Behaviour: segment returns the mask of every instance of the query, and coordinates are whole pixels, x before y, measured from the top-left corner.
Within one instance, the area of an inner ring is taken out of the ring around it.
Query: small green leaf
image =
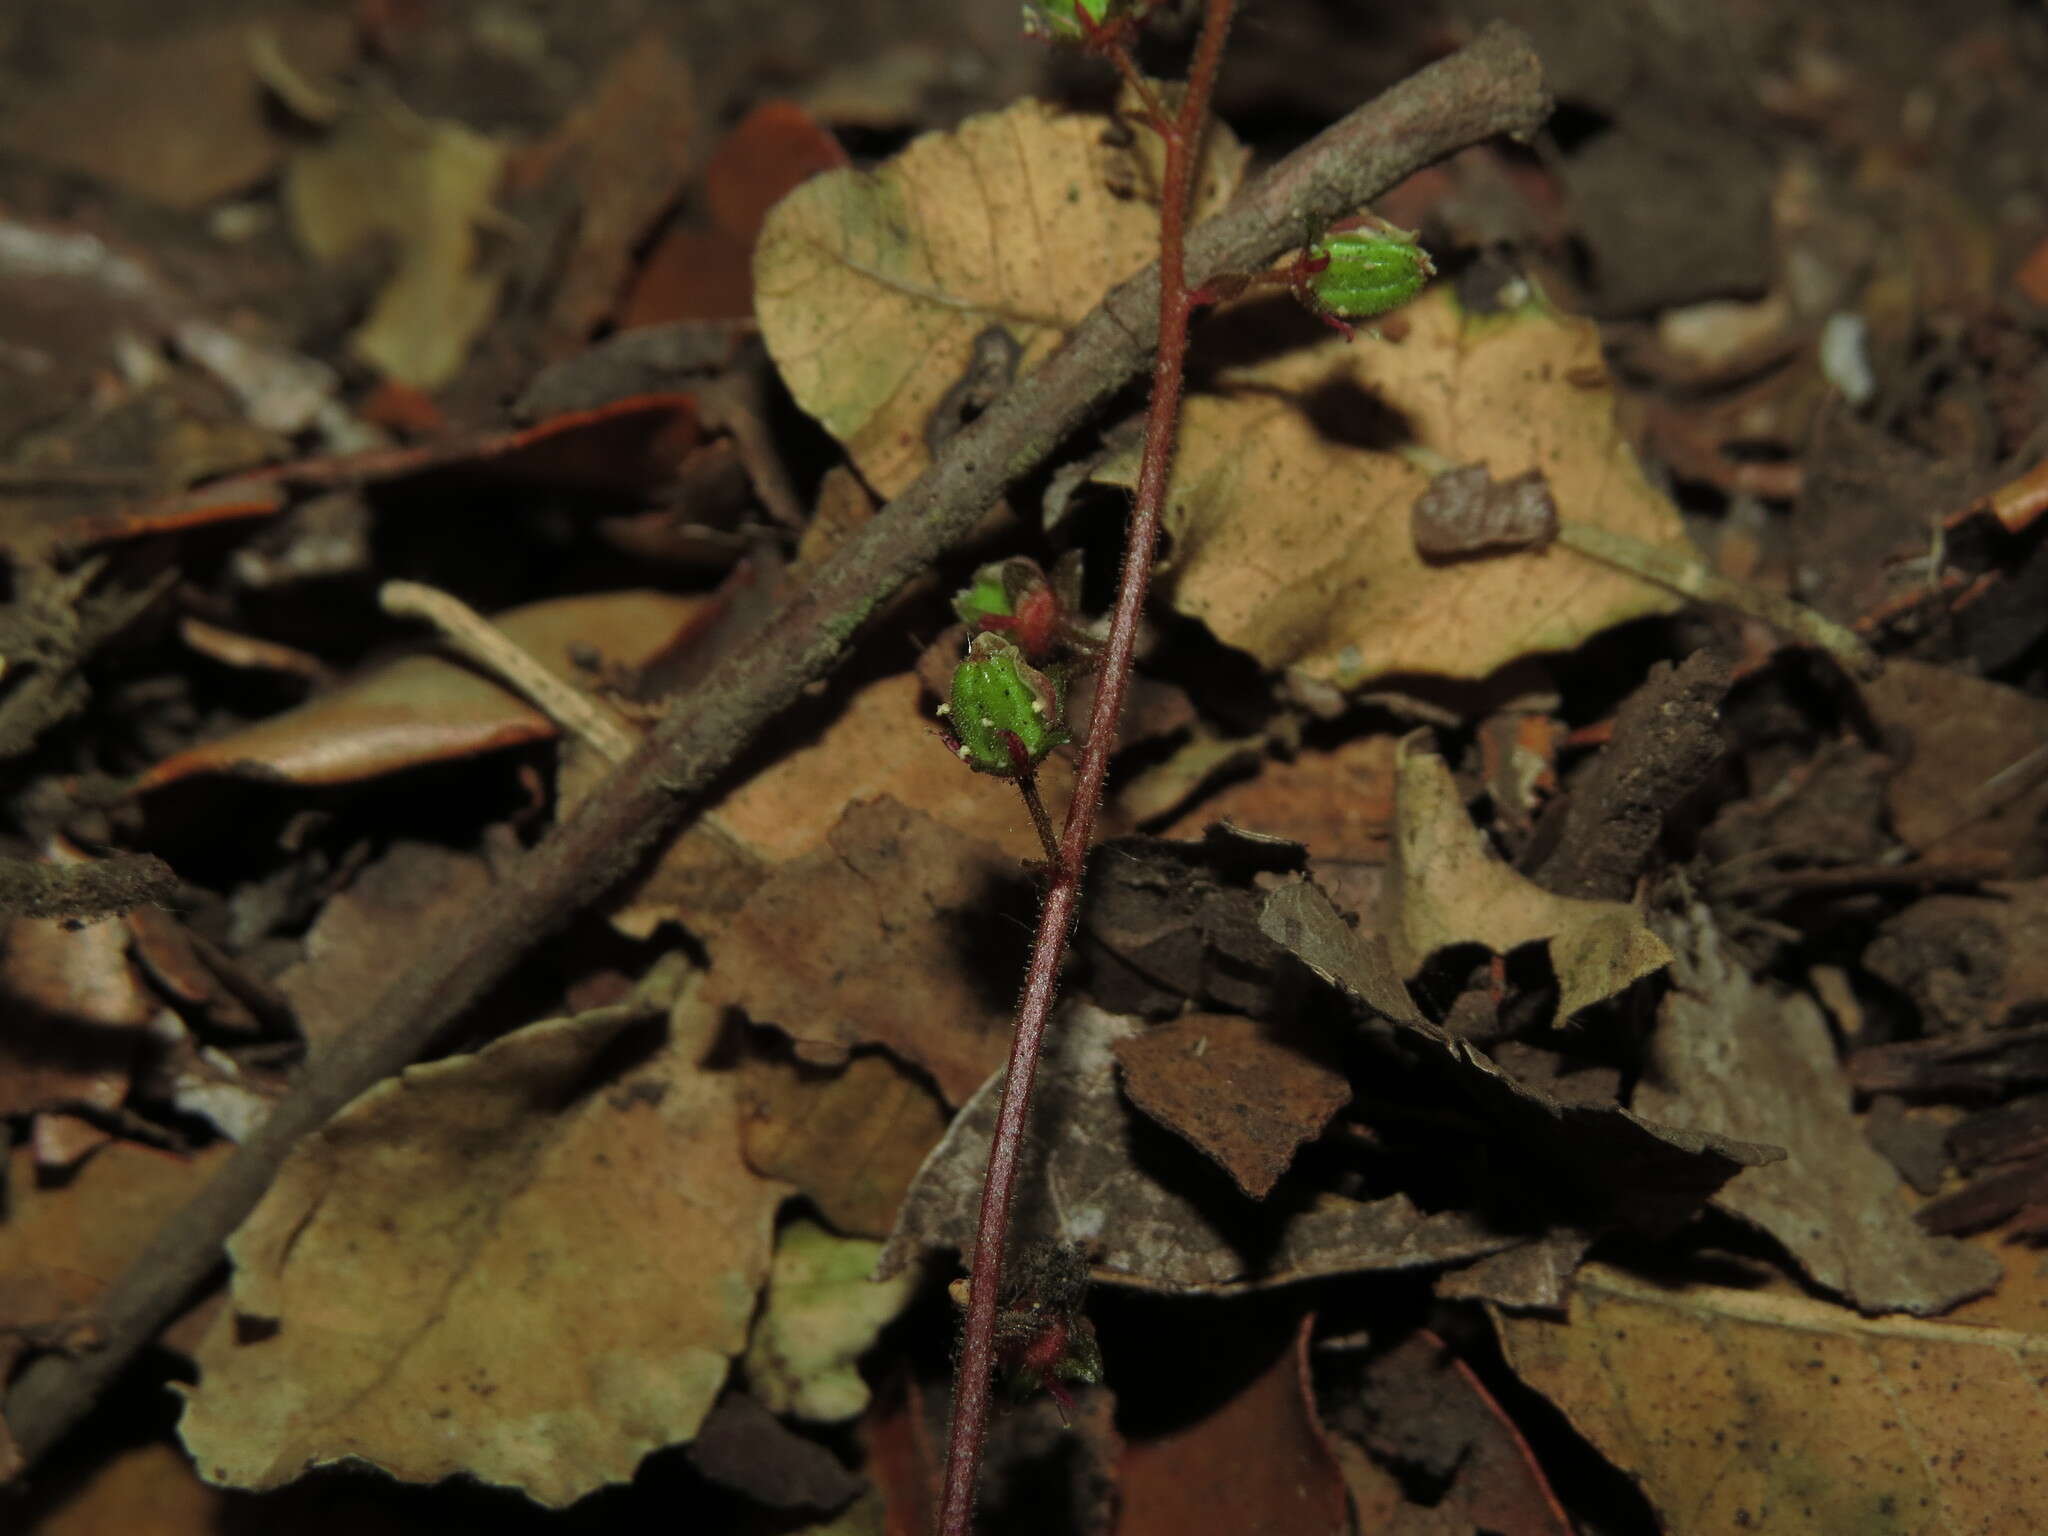
[[[1407,302],[1420,292],[1435,272],[1432,260],[1411,234],[1361,230],[1331,234],[1310,249],[1310,260],[1328,262],[1308,279],[1311,293],[1331,313],[1346,320],[1364,320],[1383,314]]]
[[[1003,777],[1018,777],[1041,762],[1052,748],[1071,739],[1063,727],[1063,691],[1053,679],[1029,665],[1019,648],[998,633],[977,634],[955,672],[950,701],[942,710],[949,718],[955,753],[973,769]]]

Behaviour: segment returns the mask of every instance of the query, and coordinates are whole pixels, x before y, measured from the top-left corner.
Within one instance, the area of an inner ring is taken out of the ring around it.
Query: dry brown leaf
[[[1581,1269],[1565,1321],[1494,1314],[1510,1366],[1558,1405],[1592,1444],[1642,1485],[1669,1536],[1722,1536],[1731,1531],[1796,1532],[1803,1536],[1996,1536],[2048,1528],[2048,1488],[2039,1471],[2048,1418],[2039,1382],[2048,1370],[2048,1340],[2037,1304],[2024,1327],[1871,1318],[1797,1294],[1647,1281],[1596,1263]]]
[[[850,805],[820,851],[789,861],[768,878],[720,935],[709,995],[719,1004],[738,1006],[757,1023],[772,1024],[795,1042],[799,1055],[814,1062],[841,1062],[857,1045],[880,1044],[931,1075],[948,1102],[961,1103],[1008,1057],[1011,982],[1021,962],[1012,943],[988,952],[988,938],[1000,938],[1022,876],[1000,852],[886,796]]]
[[[148,790],[197,773],[244,774],[308,784],[350,783],[430,762],[556,736],[556,725],[505,687],[462,664],[434,655],[416,655],[382,666],[299,707],[161,761],[143,775],[138,786]],[[699,615],[708,599],[649,591],[628,591],[547,600],[511,609],[493,619],[498,628],[557,675],[580,687],[590,676],[572,658],[593,647],[608,663],[631,666],[663,650]]]
[[[1325,1379],[1322,1392],[1335,1442],[1355,1438],[1381,1463],[1391,1464],[1434,1495],[1424,1509],[1399,1498],[1395,1482],[1396,1507],[1386,1508],[1382,1482],[1347,1464],[1347,1481],[1360,1508],[1360,1530],[1378,1536],[1416,1536],[1433,1529],[1465,1536],[1476,1530],[1507,1536],[1572,1536],[1573,1530],[1520,1431],[1467,1364],[1425,1328],[1389,1346],[1376,1336],[1370,1353],[1353,1363],[1348,1351],[1338,1354],[1336,1380]]]
[[[744,1339],[770,1256],[772,1216],[787,1187],[756,1177],[740,1160],[737,1075],[694,1065],[717,1023],[687,985],[673,1008],[669,1040],[642,1063],[595,1087],[592,1067],[642,1012],[633,1005],[530,1026],[472,1055],[414,1068],[368,1092],[296,1148],[263,1201],[232,1239],[233,1302],[197,1352],[202,1376],[183,1417],[182,1436],[208,1480],[237,1487],[273,1488],[320,1464],[356,1457],[413,1482],[469,1473],[559,1507],[606,1483],[628,1480],[646,1452],[691,1438],[709,1410]]]
[[[887,794],[916,807],[921,813],[964,835],[997,845],[1014,868],[1043,854],[1020,798],[1010,785],[965,770],[944,746],[915,676],[904,672],[860,688],[821,730],[756,773],[698,817],[613,918],[628,935],[645,938],[664,919],[679,922],[701,935],[717,933],[773,868],[819,850],[849,804]],[[1049,806],[1062,806],[1070,793],[1073,771],[1058,752],[1040,768],[1040,790]]]
[[[16,917],[6,924],[0,944],[0,1114],[20,1114],[72,1105],[109,1109],[124,1102],[144,1029],[163,1007],[128,957],[131,930],[123,917],[77,925],[70,919]],[[67,845],[60,845],[50,859],[61,864],[91,862]]]
[[[2022,861],[2011,872],[2023,875],[2044,873],[2037,830],[2048,809],[2048,766],[2041,753],[2048,738],[2048,702],[2001,683],[1909,659],[1888,658],[1882,676],[1864,686],[1864,698],[1878,726],[1900,737],[1908,755],[1889,784],[1888,803],[1894,831],[1923,856],[1948,860]]]
[[[808,1198],[831,1225],[848,1236],[886,1237],[918,1167],[945,1131],[946,1116],[938,1100],[885,1053],[859,1053],[837,1074],[793,1063],[751,1059],[742,1070],[748,1113],[741,1130],[747,1162],[759,1173],[789,1183]]]
[[[1247,1195],[1261,1199],[1270,1193],[1302,1144],[1318,1135],[1352,1094],[1348,1078],[1316,1058],[1318,1043],[1305,1028],[1230,1015],[1191,1013],[1118,1042],[1114,1052],[1132,1103],[1222,1166]]]
[[[1128,1445],[1116,1473],[1121,1494],[1116,1536],[1183,1536],[1192,1532],[1228,1532],[1235,1536],[1337,1536],[1350,1530],[1344,1481],[1314,1412],[1308,1373],[1309,1316],[1266,1368],[1213,1412],[1184,1430]]]
[[[489,900],[495,880],[486,859],[437,844],[400,840],[325,903],[303,941],[303,957],[277,976],[277,988],[291,1004],[301,1035],[316,1051],[332,1045],[356,1018],[367,998],[377,995],[404,966],[404,958],[442,941],[442,935]]]
[[[1218,820],[1252,831],[1285,838],[1305,845],[1320,867],[1329,861],[1375,863],[1387,858],[1393,816],[1395,739],[1384,734],[1354,738],[1330,749],[1302,749],[1290,759],[1263,761],[1255,775],[1207,796],[1160,833],[1167,838],[1197,838],[1204,827]]]
[[[836,170],[807,181],[776,207],[762,227],[754,262],[756,308],[765,341],[795,399],[844,445],[867,480],[886,497],[903,490],[929,462],[924,427],[940,400],[966,370],[977,334],[1000,324],[1022,348],[1021,371],[1035,367],[1110,288],[1157,256],[1157,208],[1142,192],[1156,184],[1156,138],[1144,127],[1134,128],[1147,159],[1103,141],[1112,120],[1026,99],[999,113],[972,117],[950,132],[923,135],[877,171]],[[1234,192],[1249,156],[1222,124],[1208,128],[1205,165],[1193,198],[1193,218],[1206,217]]]
[[[1468,315],[1444,283],[1401,312],[1408,330],[1399,344],[1327,339],[1220,372],[1187,402],[1165,524],[1171,545],[1161,579],[1174,606],[1261,662],[1350,690],[1396,672],[1478,678],[1523,655],[1571,648],[1605,627],[1677,606],[1671,594],[1561,549],[1433,564],[1417,555],[1410,532],[1410,509],[1435,472],[1418,464],[1484,464],[1499,480],[1540,469],[1563,516],[1659,545],[1684,544],[1676,509],[1647,483],[1616,423],[1595,326],[1534,303],[1498,316]],[[1101,473],[1110,483],[1133,484],[1134,452]]]
[[[659,30],[649,29],[618,53],[591,95],[536,154],[531,170],[536,179],[559,166],[572,179],[580,198],[575,230],[547,316],[549,350],[556,355],[581,346],[618,301],[635,252],[657,217],[677,199],[693,167],[690,127],[696,117],[692,73]]]
[[[1507,1072],[1487,1054],[1423,1018],[1397,977],[1380,934],[1352,929],[1316,885],[1301,881],[1273,892],[1263,904],[1260,927],[1311,970],[1393,1024],[1444,1070],[1462,1093],[1505,1135],[1513,1137],[1544,1173],[1593,1206],[1596,1225],[1616,1220],[1662,1232],[1679,1224],[1741,1168],[1780,1159],[1783,1150],[1692,1128],[1659,1124],[1607,1102],[1558,1098]]]
[[[1118,1091],[1113,1054],[1118,1044],[1143,1030],[1141,1023],[1076,1001],[1055,1016],[1034,1093],[1011,1232],[1013,1242],[1049,1241],[1082,1247],[1091,1254],[1093,1278],[1106,1283],[1173,1292],[1224,1293],[1289,1283],[1324,1275],[1421,1268],[1472,1258],[1510,1246],[1516,1240],[1459,1211],[1424,1214],[1403,1194],[1365,1202],[1328,1194],[1297,1204],[1251,1203],[1204,1159],[1133,1111]],[[920,1171],[877,1269],[892,1274],[931,1247],[970,1253],[1001,1080],[993,1075],[966,1105]]]
[[[389,240],[397,252],[395,268],[350,341],[356,354],[391,378],[427,390],[447,383],[461,369],[473,341],[495,312],[503,277],[483,262],[478,227],[496,217],[494,200],[505,157],[504,146],[453,121],[421,119],[394,100],[369,100],[345,117],[324,140],[297,153],[288,165],[284,186],[285,207],[297,239],[318,262],[336,262],[374,240]]]
[[[256,31],[244,17],[203,26],[82,28],[92,42],[73,59],[39,61],[36,84],[13,95],[0,128],[0,145],[23,155],[100,179],[130,194],[188,212],[255,185],[278,165],[287,141],[275,128],[250,54]],[[276,45],[295,65],[317,74],[345,64],[353,50],[352,27],[339,11],[279,6],[264,12]],[[78,37],[73,29],[55,29],[41,46]]]
[[[1499,955],[1536,940],[1547,940],[1560,991],[1556,1017],[1560,1023],[1670,963],[1670,952],[1630,903],[1561,897],[1547,892],[1492,855],[1468,815],[1446,764],[1437,756],[1404,743],[1397,757],[1397,811],[1392,882],[1386,897],[1395,919],[1389,930],[1393,957],[1401,975],[1412,978],[1434,952],[1453,944],[1480,943]]]
[[[1995,1285],[2001,1269],[1994,1257],[1952,1239],[1930,1236],[1912,1219],[1902,1180],[1869,1142],[1851,1109],[1852,1093],[1821,1010],[1809,997],[1760,984],[1728,948],[1704,907],[1667,927],[1680,951],[1673,989],[1664,1000],[1634,1107],[1643,1114],[1788,1148],[1785,1161],[1742,1171],[1714,1196],[1714,1204],[1758,1226],[1778,1240],[1814,1280],[1866,1312],[1938,1313]]]

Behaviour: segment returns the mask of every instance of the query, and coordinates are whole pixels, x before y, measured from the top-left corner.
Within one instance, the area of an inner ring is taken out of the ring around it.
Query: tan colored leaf
[[[720,938],[711,987],[717,1003],[740,1006],[755,1022],[772,1024],[796,1042],[799,1055],[816,1062],[841,1062],[856,1045],[880,1044],[931,1075],[948,1102],[961,1103],[1005,1060],[1009,1049],[1010,981],[1019,959],[1012,951],[986,952],[988,937],[1002,937],[1003,882],[1021,877],[993,846],[965,836],[888,796],[850,806],[822,849],[781,866],[750,898]]]
[[[761,1174],[793,1184],[836,1229],[851,1236],[886,1237],[919,1165],[945,1131],[946,1116],[937,1098],[884,1053],[857,1054],[838,1074],[790,1062],[750,1060],[743,1071],[748,1113],[743,1125],[743,1144],[748,1164]]]
[[[624,932],[643,938],[662,920],[678,921],[703,936],[723,927],[773,868],[819,850],[849,804],[887,794],[962,834],[994,844],[1015,867],[1042,854],[1021,799],[1011,785],[965,770],[944,746],[915,676],[904,672],[860,687],[823,728],[814,731],[704,812],[671,848],[613,919]],[[1073,773],[1063,753],[1056,753],[1040,768],[1040,789],[1049,807],[1065,805]]]
[[[483,263],[477,228],[495,216],[494,199],[505,156],[504,146],[453,121],[423,119],[392,100],[366,102],[339,123],[329,137],[292,157],[284,184],[285,205],[296,237],[316,260],[333,262],[377,239],[393,243],[396,266],[351,342],[357,355],[392,378],[427,390],[452,380],[496,307],[503,277]]]
[[[1497,479],[1541,469],[1562,515],[1661,545],[1684,541],[1675,508],[1646,481],[1616,423],[1595,326],[1534,303],[1496,317],[1467,314],[1442,283],[1400,313],[1408,329],[1399,343],[1326,339],[1220,372],[1187,402],[1166,521],[1171,560],[1161,575],[1173,605],[1270,668],[1290,668],[1347,689],[1402,671],[1476,678],[1531,652],[1569,649],[1605,627],[1677,606],[1669,593],[1560,549],[1433,564],[1417,555],[1410,532],[1411,507],[1440,466],[1483,462]],[[1112,483],[1135,483],[1134,453],[1103,472]]]
[[[197,773],[239,773],[309,784],[348,783],[427,763],[556,736],[555,724],[504,686],[457,662],[435,655],[416,655],[385,665],[293,709],[166,759],[144,773],[139,785],[148,790]],[[701,610],[707,599],[647,591],[628,591],[546,600],[509,610],[493,620],[503,632],[568,682],[584,685],[590,676],[571,657],[592,647],[608,662],[631,666],[667,646]]]
[[[869,1392],[856,1363],[911,1297],[918,1278],[908,1272],[883,1281],[871,1278],[881,1247],[878,1242],[837,1236],[801,1217],[784,1228],[778,1238],[762,1311],[744,1357],[747,1379],[755,1395],[768,1409],[816,1422],[838,1422],[857,1417],[868,1405]]]
[[[1026,99],[999,113],[972,117],[950,132],[923,135],[877,171],[834,170],[804,183],[769,214],[754,253],[756,310],[768,348],[796,400],[840,440],[870,483],[887,497],[906,487],[930,460],[923,436],[928,418],[968,365],[975,336],[990,326],[1003,326],[1022,348],[1021,369],[1033,368],[1110,289],[1157,256],[1157,208],[1143,193],[1156,182],[1151,158],[1104,141],[1111,119]],[[1212,124],[1193,207],[1196,219],[1221,206],[1242,177],[1247,153],[1221,124]],[[1157,152],[1150,130],[1136,127],[1141,150]]]
[[[287,142],[274,123],[251,57],[255,32],[245,18],[223,19],[198,25],[59,29],[39,45],[77,51],[69,59],[46,55],[13,90],[0,129],[0,146],[90,176],[157,203],[189,212],[254,185],[275,170]],[[341,12],[279,6],[263,13],[275,46],[300,67],[318,74],[343,65],[352,57],[352,27]]]
[[[1466,813],[1456,785],[1441,757],[1406,745],[1397,756],[1397,823],[1389,910],[1397,915],[1390,934],[1393,957],[1402,976],[1413,977],[1432,953],[1452,944],[1479,942],[1499,955],[1536,940],[1547,940],[1560,991],[1557,1015],[1560,1022],[1670,963],[1670,952],[1629,903],[1561,897],[1547,892],[1492,855]]]
[[[2048,1339],[2037,1307],[2021,1327],[1872,1318],[1792,1293],[1650,1282],[1596,1263],[1582,1268],[1565,1321],[1494,1314],[1510,1366],[1557,1404],[1595,1447],[1641,1483],[1669,1536],[1719,1536],[1734,1531],[1796,1532],[1803,1536],[1954,1536],[2048,1529],[2048,1484],[2038,1475],[2048,1416],[2039,1381],[2048,1370]]]
[[[1866,1312],[1938,1313],[1995,1285],[2001,1269],[1995,1257],[1950,1238],[1932,1236],[1914,1221],[1900,1176],[1870,1143],[1851,1109],[1851,1090],[1820,1007],[1810,997],[1761,984],[1732,953],[1702,906],[1668,928],[1681,950],[1634,1103],[1639,1113],[1744,1139],[1784,1145],[1789,1155],[1783,1161],[1742,1171],[1714,1196],[1715,1204],[1772,1234],[1813,1279]]]
[[[642,1011],[627,1006],[530,1026],[472,1055],[414,1068],[366,1093],[295,1150],[263,1201],[231,1241],[234,1304],[197,1351],[201,1374],[180,1431],[208,1480],[245,1488],[274,1488],[316,1465],[357,1457],[406,1480],[430,1481],[465,1472],[558,1506],[631,1475],[645,1453],[693,1436],[745,1340],[757,1290],[768,1270],[773,1213],[786,1188],[755,1176],[740,1159],[736,1075],[694,1065],[716,1022],[686,988],[672,1012],[670,1040],[642,1064],[593,1089],[593,1065]]]

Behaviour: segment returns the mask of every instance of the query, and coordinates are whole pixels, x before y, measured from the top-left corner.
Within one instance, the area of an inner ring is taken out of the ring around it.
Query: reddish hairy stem
[[[1128,529],[1120,583],[1072,801],[1041,906],[983,1185],[972,1263],[969,1300],[955,1381],[940,1528],[943,1536],[971,1536],[978,1475],[989,1411],[991,1370],[1002,1268],[1034,1081],[1067,943],[1078,908],[1086,859],[1129,678],[1172,466],[1184,379],[1191,302],[1184,261],[1187,211],[1208,108],[1235,0],[1209,0],[1178,117],[1155,123],[1165,140],[1166,158],[1161,208],[1159,322],[1143,457]]]

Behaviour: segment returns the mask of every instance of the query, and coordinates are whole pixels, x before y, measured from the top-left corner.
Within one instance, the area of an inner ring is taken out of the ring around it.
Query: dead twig
[[[950,441],[933,465],[795,593],[748,652],[728,658],[667,712],[642,745],[506,876],[496,900],[465,917],[364,1005],[332,1046],[306,1064],[293,1090],[196,1198],[165,1222],[143,1252],[98,1301],[101,1348],[76,1358],[48,1354],[29,1366],[8,1391],[4,1414],[29,1463],[48,1450],[218,1266],[224,1241],[261,1197],[290,1148],[356,1096],[424,1054],[444,1027],[531,948],[607,888],[685,817],[691,796],[704,790],[764,727],[839,660],[862,625],[902,584],[975,530],[985,510],[1013,480],[1033,470],[1118,389],[1153,363],[1160,279],[1155,267],[1117,287],[1052,356]],[[1189,281],[1261,267],[1297,245],[1303,228],[1327,223],[1378,195],[1410,173],[1483,138],[1532,132],[1550,109],[1535,53],[1519,30],[1495,24],[1472,44],[1392,88],[1274,167],[1189,240]]]

